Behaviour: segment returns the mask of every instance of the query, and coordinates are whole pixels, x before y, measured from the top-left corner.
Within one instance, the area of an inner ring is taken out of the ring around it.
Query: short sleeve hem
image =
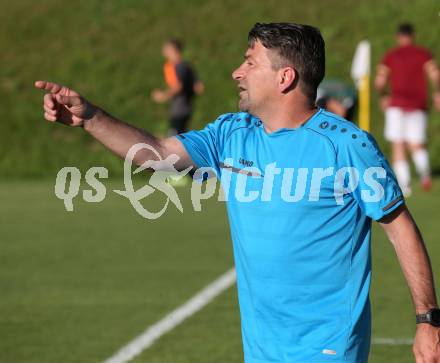
[[[376,221],[378,221],[384,217],[390,214],[401,206],[405,204],[405,200],[403,196],[401,195],[400,195],[381,209],[379,213],[375,216],[372,218]]]
[[[176,137],[182,144],[197,168],[203,167],[207,166],[206,163],[199,155],[195,150],[195,145],[188,138],[183,135],[177,135]]]

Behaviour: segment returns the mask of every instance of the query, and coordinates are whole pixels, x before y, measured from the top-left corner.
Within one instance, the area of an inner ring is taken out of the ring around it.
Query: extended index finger
[[[52,82],[44,81],[43,81],[40,80],[35,82],[35,87],[41,89],[47,90],[51,92],[52,93],[58,93],[63,87],[60,85]]]

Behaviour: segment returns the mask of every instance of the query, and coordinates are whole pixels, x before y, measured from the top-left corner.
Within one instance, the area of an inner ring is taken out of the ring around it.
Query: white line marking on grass
[[[232,268],[211,283],[185,303],[167,315],[162,319],[153,325],[149,327],[142,333],[122,348],[112,356],[102,363],[125,363],[133,359],[149,347],[162,336],[176,327],[188,318],[202,309],[212,301],[212,300],[234,284],[236,280],[236,273],[234,268]],[[372,338],[372,344],[381,345],[413,345],[413,339],[407,338]]]
[[[372,340],[372,344],[379,345],[411,345],[413,344],[414,340],[410,338],[373,338]]]
[[[149,347],[164,334],[170,331],[211,302],[212,300],[235,283],[236,279],[235,269],[232,268],[211,283],[185,303],[167,315],[162,319],[153,325],[149,327],[142,333],[122,348],[111,357],[104,361],[104,363],[124,363],[129,361],[136,357],[143,351]]]

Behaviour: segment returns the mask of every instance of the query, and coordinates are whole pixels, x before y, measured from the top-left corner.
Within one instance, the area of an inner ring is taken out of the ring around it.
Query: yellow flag
[[[367,131],[370,131],[370,89],[371,47],[369,41],[363,40],[357,45],[352,64],[351,71],[351,75],[356,85],[358,91],[359,105],[359,127]]]

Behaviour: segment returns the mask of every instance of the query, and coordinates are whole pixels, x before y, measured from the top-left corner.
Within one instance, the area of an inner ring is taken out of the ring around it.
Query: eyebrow
[[[247,54],[245,54],[244,57],[245,60],[248,60],[249,58],[253,58],[251,55]]]

